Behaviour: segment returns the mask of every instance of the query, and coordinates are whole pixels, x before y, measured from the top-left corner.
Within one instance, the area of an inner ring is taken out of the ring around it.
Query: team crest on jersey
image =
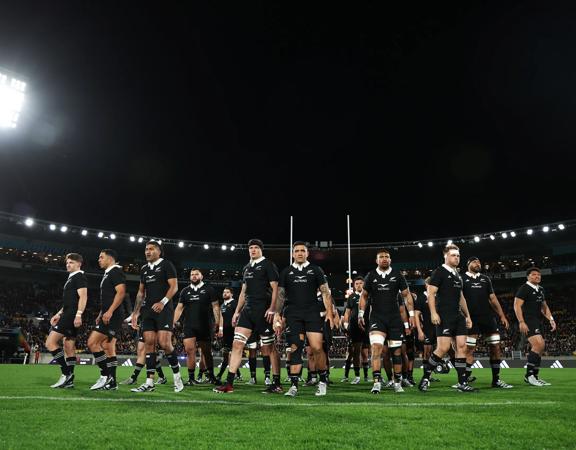
[[[396,280],[396,277],[392,277],[388,280],[391,282]]]
[[[311,269],[307,271],[307,274],[314,274],[314,271]]]

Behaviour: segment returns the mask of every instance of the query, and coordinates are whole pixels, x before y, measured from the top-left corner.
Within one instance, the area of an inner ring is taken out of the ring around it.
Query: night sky
[[[574,24],[576,12],[553,2],[431,3],[427,6],[352,2],[345,7],[239,2],[225,6],[156,4],[152,7],[86,1],[82,2],[44,2],[34,7],[6,1],[0,7],[0,66],[22,75],[28,83],[27,102],[18,129],[0,132],[0,210],[62,222],[125,232],[186,239],[242,242],[257,236],[270,243],[288,242],[290,214],[295,216],[295,239],[346,241],[345,214],[351,214],[354,242],[420,239],[490,231],[575,218],[573,182],[576,134],[576,68]]]

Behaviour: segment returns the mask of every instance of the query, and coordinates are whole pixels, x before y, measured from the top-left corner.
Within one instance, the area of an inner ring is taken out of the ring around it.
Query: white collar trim
[[[190,283],[190,287],[194,290],[196,291],[202,288],[204,285],[203,281],[202,281],[197,285],[195,286],[194,284]]]
[[[443,267],[450,272],[455,275],[457,275],[457,273],[455,269],[450,266],[446,264],[442,264],[442,268]]]
[[[105,274],[106,274],[114,268],[116,267],[121,269],[122,267],[120,265],[114,264],[116,265],[111,266],[105,270]]]
[[[474,273],[467,271],[466,274],[470,277],[475,279],[480,277],[481,274],[479,273],[474,274]]]
[[[300,270],[307,267],[310,263],[311,262],[307,261],[306,262],[301,265],[300,265],[296,263],[292,263],[292,266],[297,269]]]
[[[84,271],[80,270],[76,271],[75,271],[69,274],[68,279],[70,279],[70,278],[78,273],[82,273],[83,275]]]
[[[225,305],[227,305],[234,301],[234,298],[230,298],[229,300],[226,300],[222,303]]]
[[[148,267],[151,269],[152,269],[156,266],[160,264],[163,260],[163,258],[160,258],[153,263],[148,263]]]
[[[384,277],[390,274],[392,270],[392,269],[391,265],[386,271],[381,271],[377,266],[376,271],[379,275]]]
[[[250,266],[253,267],[254,265],[259,263],[265,259],[265,257],[263,256],[255,260],[251,260],[250,262]]]
[[[529,282],[526,282],[526,284],[527,284],[538,292],[540,287],[539,285],[535,285]]]

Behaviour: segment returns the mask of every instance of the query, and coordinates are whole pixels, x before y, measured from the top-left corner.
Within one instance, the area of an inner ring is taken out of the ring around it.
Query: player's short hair
[[[112,257],[116,262],[118,259],[118,254],[115,250],[106,248],[108,249],[102,249],[101,252],[102,253],[106,254],[107,256]]]
[[[248,247],[255,245],[259,247],[260,247],[261,250],[263,250],[263,244],[262,240],[254,238],[248,241]]]
[[[449,244],[444,247],[443,253],[444,255],[448,254],[451,250],[458,250],[459,252],[459,247],[454,244]]]
[[[541,274],[541,272],[540,268],[534,266],[527,269],[526,276],[528,276],[533,272],[537,272]]]
[[[190,271],[191,274],[193,271],[197,271],[201,273],[202,275],[202,273],[201,269],[197,268],[192,268]]]
[[[358,276],[354,278],[354,281],[359,281],[357,280],[364,281],[364,278],[362,276]]]
[[[223,290],[227,290],[231,292],[232,293],[234,292],[232,287],[224,287]]]
[[[378,250],[376,255],[384,254],[384,253],[389,255],[391,254],[389,250],[383,248]]]
[[[77,262],[81,264],[83,263],[83,256],[77,253],[68,253],[65,258],[66,260],[69,259],[73,261]]]
[[[162,253],[163,251],[161,243],[155,240],[149,240],[146,244],[146,246],[151,245],[156,246],[162,255]]]
[[[297,246],[301,245],[307,248],[308,248],[307,243],[303,241],[295,241],[292,246],[293,249]]]

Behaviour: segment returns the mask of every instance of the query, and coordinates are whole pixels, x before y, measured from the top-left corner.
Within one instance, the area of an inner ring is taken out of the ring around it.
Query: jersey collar
[[[265,257],[263,256],[255,260],[250,260],[250,266],[253,267],[254,267],[254,265],[259,263],[265,259]]]
[[[455,269],[450,266],[446,264],[442,264],[443,267],[450,272],[455,275],[459,275],[458,274]]]
[[[232,299],[226,300],[222,303],[225,305],[227,305],[233,302],[234,300],[234,298],[230,298]]]
[[[156,266],[160,264],[163,260],[163,258],[160,258],[153,263],[148,263],[148,267],[151,269],[152,269]]]
[[[392,270],[392,269],[391,265],[386,271],[381,271],[377,266],[376,271],[380,276],[384,277],[390,274]]]
[[[121,269],[121,266],[116,264],[116,265],[111,266],[105,270],[105,274],[106,274],[112,270],[113,268],[117,268]]]
[[[470,277],[475,279],[480,277],[481,274],[479,273],[474,274],[474,273],[467,271],[466,274],[467,275]]]
[[[203,281],[202,281],[197,285],[196,286],[191,283],[190,284],[191,289],[194,289],[192,290],[197,291],[203,287],[204,285]]]
[[[68,279],[70,279],[70,278],[78,273],[84,273],[84,271],[80,270],[76,271],[75,271],[69,274]]]
[[[538,292],[540,288],[540,286],[539,285],[535,285],[529,282],[526,282],[526,284],[527,284]]]
[[[309,261],[306,261],[304,264],[300,265],[296,263],[292,263],[292,266],[297,269],[300,270],[307,267],[310,263]]]

